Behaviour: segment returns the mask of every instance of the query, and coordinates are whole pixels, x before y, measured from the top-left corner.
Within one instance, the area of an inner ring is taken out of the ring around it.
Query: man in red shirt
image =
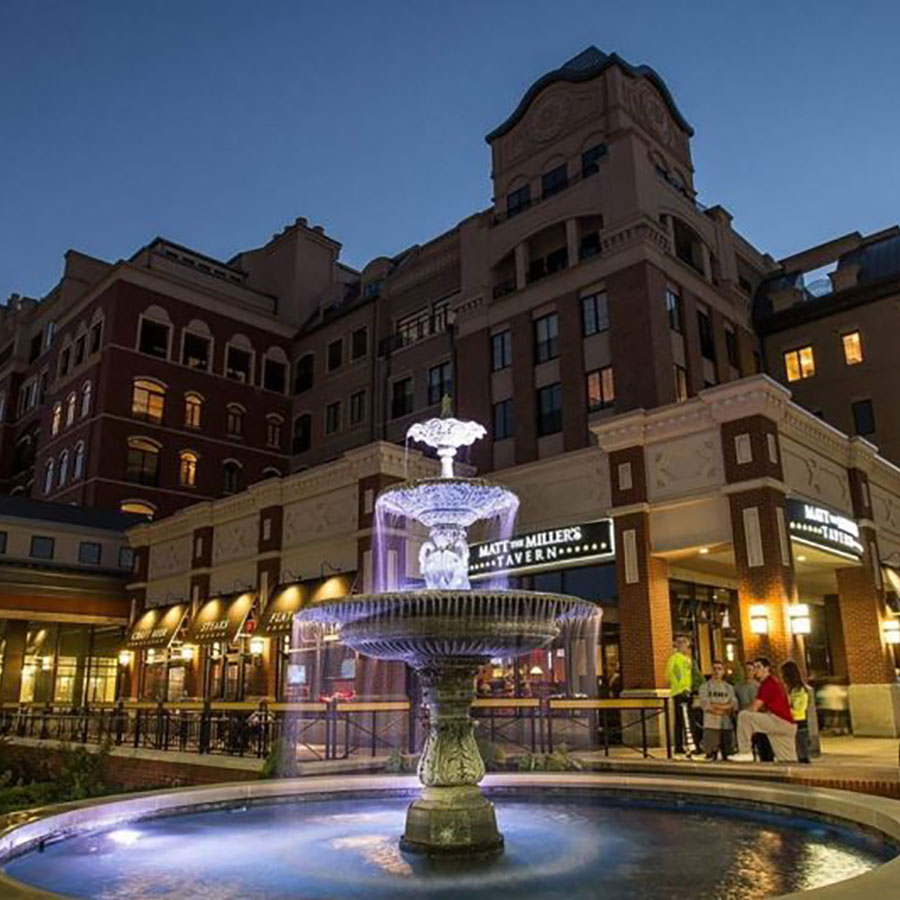
[[[767,658],[761,657],[753,662],[753,674],[759,685],[756,699],[744,710],[739,713],[737,723],[738,754],[731,757],[732,761],[754,761],[751,750],[753,733],[767,734],[777,762],[796,762],[796,725],[792,716],[788,695],[783,685],[771,673],[771,663]]]

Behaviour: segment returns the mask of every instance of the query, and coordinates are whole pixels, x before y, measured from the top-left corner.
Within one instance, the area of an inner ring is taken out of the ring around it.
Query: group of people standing
[[[747,665],[744,679],[733,684],[727,677],[725,664],[719,660],[713,661],[711,677],[704,678],[693,656],[690,639],[680,635],[668,661],[666,672],[675,710],[675,751],[679,754],[713,761],[720,756],[723,760],[748,761],[809,762],[808,718],[809,690],[796,663],[787,660],[780,668],[781,680],[775,676],[770,659],[758,657]]]

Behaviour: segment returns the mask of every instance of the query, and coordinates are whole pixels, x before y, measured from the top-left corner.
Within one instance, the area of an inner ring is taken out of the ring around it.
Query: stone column
[[[565,224],[566,228],[566,233],[568,264],[569,268],[579,263],[579,235],[578,220],[574,218],[566,220]]]
[[[849,468],[848,474],[855,517],[860,528],[860,540],[864,548],[862,564],[837,570],[838,602],[845,649],[849,684],[848,695],[853,733],[862,736],[900,736],[900,688],[897,684],[890,649],[884,640],[882,622],[886,615],[880,564],[867,475],[859,468]]]
[[[24,620],[7,620],[5,634],[5,648],[2,673],[2,681],[0,681],[0,702],[7,703],[18,703],[20,699],[22,676],[26,647],[27,629],[28,622]]]
[[[514,251],[515,261],[516,289],[521,290],[525,288],[527,284],[527,273],[529,262],[527,245],[523,242],[516,246]]]

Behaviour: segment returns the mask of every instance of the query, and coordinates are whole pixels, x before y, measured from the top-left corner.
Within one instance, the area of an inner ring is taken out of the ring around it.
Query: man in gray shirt
[[[747,664],[745,668],[745,672],[743,680],[737,681],[734,687],[740,710],[746,709],[755,701],[757,694],[759,685],[753,674],[753,668],[752,664]]]
[[[716,659],[713,663],[713,674],[700,688],[698,693],[700,705],[704,712],[703,733],[703,748],[708,761],[715,760],[720,751],[724,761],[727,755],[733,751],[733,717],[738,709],[738,703],[734,688],[724,679],[725,671],[724,663]]]

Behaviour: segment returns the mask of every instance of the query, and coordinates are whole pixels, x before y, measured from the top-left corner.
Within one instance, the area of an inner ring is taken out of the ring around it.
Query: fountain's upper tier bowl
[[[592,602],[570,596],[514,590],[476,590],[429,590],[360,595],[320,603],[301,611],[296,618],[305,621],[340,624],[340,641],[367,656],[380,659],[397,659],[420,665],[463,657],[471,659],[522,655],[549,645],[558,634],[562,622],[588,619],[600,613]]]
[[[518,498],[512,491],[484,479],[455,478],[430,478],[396,484],[382,491],[377,502],[378,508],[389,514],[412,518],[429,527],[437,525],[451,525],[466,528],[478,521],[490,518],[518,507]]]

